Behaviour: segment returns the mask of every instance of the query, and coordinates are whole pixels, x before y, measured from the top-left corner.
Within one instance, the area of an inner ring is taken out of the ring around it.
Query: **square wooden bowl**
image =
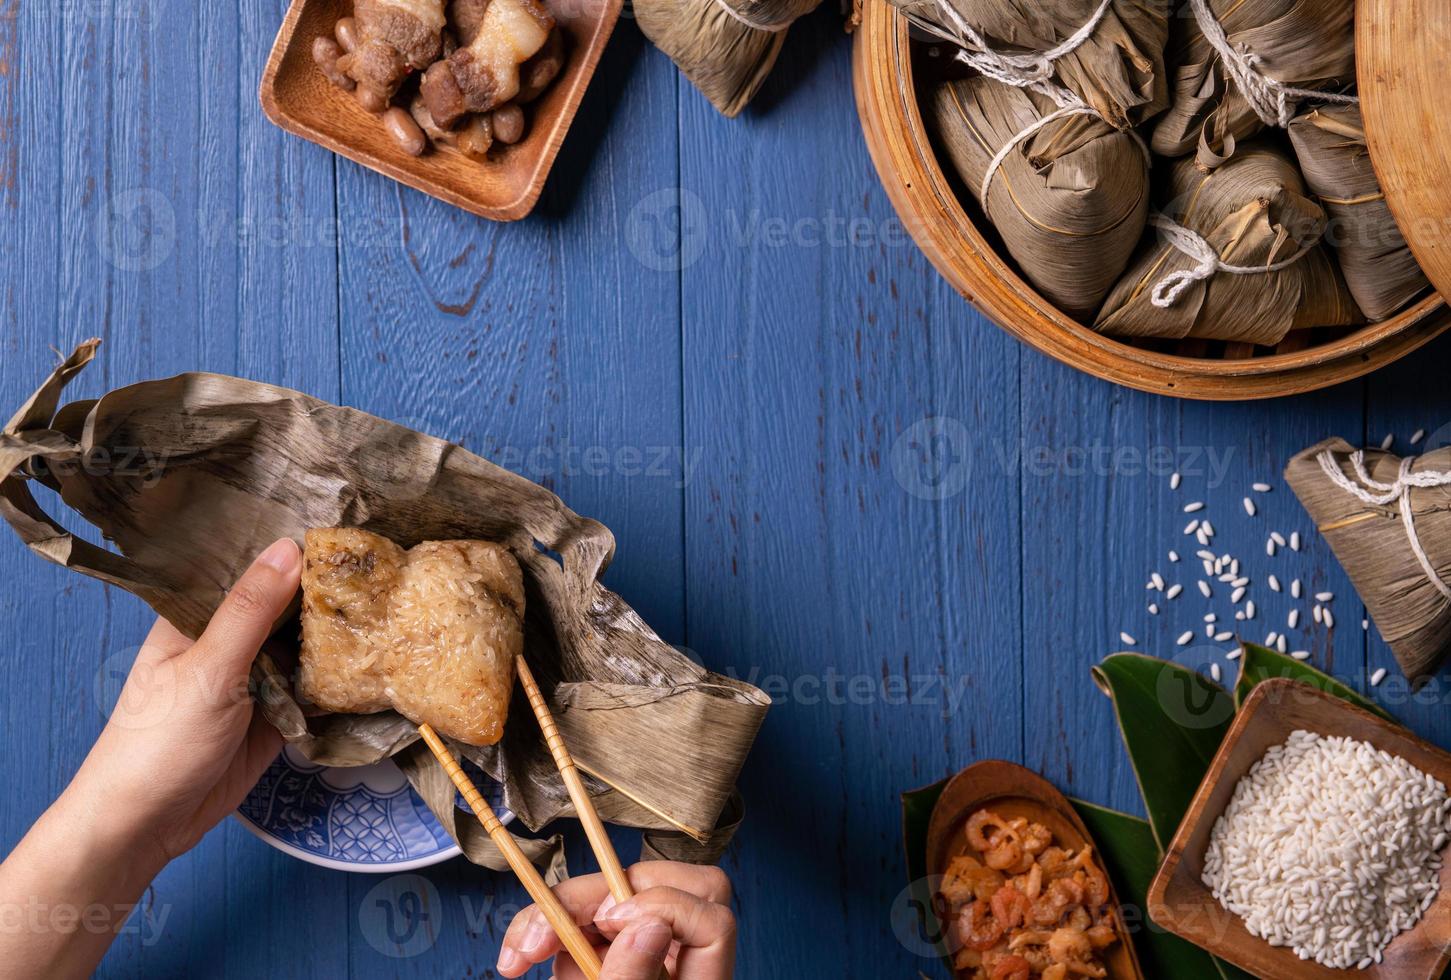
[[[1290,948],[1276,948],[1249,933],[1240,918],[1221,907],[1201,878],[1212,827],[1227,807],[1239,781],[1270,747],[1284,743],[1296,729],[1356,739],[1401,758],[1451,787],[1451,755],[1413,736],[1407,730],[1309,686],[1283,678],[1260,684],[1245,704],[1212,763],[1149,891],[1149,915],[1156,924],[1217,956],[1267,980],[1301,980],[1355,977],[1370,980],[1436,980],[1451,962],[1451,862],[1442,865],[1438,897],[1415,927],[1397,936],[1386,949],[1381,963],[1363,970],[1327,968],[1312,961],[1301,961]]]
[[[311,47],[317,36],[331,36],[337,20],[352,13],[352,0],[293,0],[275,43],[261,82],[260,99],[267,117],[278,126],[425,193],[491,220],[510,221],[526,217],[537,203],[550,170],[620,14],[624,0],[545,0],[566,38],[566,65],[554,83],[540,98],[525,108],[528,127],[525,138],[514,146],[497,145],[486,162],[473,161],[449,147],[433,147],[417,158],[403,152],[378,118],[363,109],[352,95],[329,83],[312,60]]]

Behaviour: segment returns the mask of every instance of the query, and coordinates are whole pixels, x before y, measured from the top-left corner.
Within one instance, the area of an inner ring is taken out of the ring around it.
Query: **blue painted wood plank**
[[[346,162],[338,163],[339,212],[344,223],[381,220],[392,236],[365,247],[345,241],[341,258],[343,401],[456,442],[556,491],[574,510],[605,522],[617,536],[617,561],[606,577],[668,641],[680,642],[684,633],[682,494],[692,463],[682,438],[679,303],[677,275],[642,270],[619,237],[637,203],[662,187],[674,187],[676,74],[666,59],[647,47],[633,24],[622,22],[590,88],[537,212],[524,222],[502,226],[478,219]],[[510,910],[525,900],[515,880],[456,862],[424,873],[440,902],[439,932],[426,952],[395,960],[370,941],[356,918],[348,941],[351,973],[430,976],[463,965],[489,976]],[[350,901],[359,917],[374,905],[376,881],[357,877],[349,882]],[[639,166],[641,154],[667,162],[663,168]],[[572,822],[563,831],[578,838]]]
[[[906,238],[875,178],[849,98],[849,56],[837,17],[824,13],[796,25],[758,106],[733,123],[718,118],[694,90],[682,90],[682,213],[688,218],[683,283],[688,441],[705,447],[701,475],[687,491],[689,641],[707,663],[760,683],[777,698],[743,782],[749,818],[726,867],[736,878],[743,919],[740,976],[908,975],[932,962],[892,934],[888,916],[905,889],[896,796],[983,756],[1020,754],[1017,525],[1014,478],[977,470],[961,447],[976,426],[1017,428],[1016,399],[1000,397],[1016,383],[1017,347],[996,331],[964,329],[968,314]]]
[[[335,303],[317,306],[310,297],[335,295],[336,259],[331,240],[258,239],[268,228],[325,227],[333,212],[332,166],[323,154],[306,163],[299,145],[264,124],[254,98],[260,64],[275,33],[275,13],[224,8],[168,10],[163,24],[142,6],[76,4],[54,11],[32,8],[0,16],[0,50],[18,52],[14,71],[0,71],[4,105],[20,105],[4,128],[6,208],[14,217],[0,243],[5,260],[5,398],[17,403],[50,369],[48,345],[66,349],[93,333],[106,339],[99,361],[76,387],[77,395],[186,370],[212,370],[267,378],[335,397],[338,389]],[[27,695],[6,709],[6,725],[32,742],[45,779],[33,787],[17,772],[21,790],[3,816],[7,849],[62,786],[90,746],[151,618],[139,601],[45,565],[12,543],[5,556],[5,605],[25,620],[57,624],[39,636],[22,672],[50,678],[50,697]],[[269,973],[313,975],[344,953],[347,929],[337,932],[332,957],[325,937],[292,937],[292,901],[304,900],[316,922],[326,921],[329,895],[320,875],[260,902],[254,893],[295,867],[238,828],[224,825],[161,876],[147,897],[165,931],[122,934],[100,971],[107,977],[204,973],[224,945],[240,972],[263,951],[277,961]],[[334,886],[330,902],[343,913],[346,891]],[[267,944],[257,944],[253,928],[278,934]]]
[[[1270,591],[1267,576],[1275,573],[1286,589],[1298,577],[1308,592],[1349,590],[1327,550],[1312,542],[1308,520],[1279,475],[1290,455],[1334,429],[1361,425],[1360,385],[1276,403],[1206,404],[1172,400],[1111,386],[1035,354],[1025,354],[1021,386],[1024,426],[1018,454],[1023,473],[1025,718],[1033,736],[1026,739],[1026,764],[1083,798],[1135,812],[1143,808],[1113,720],[1111,704],[1087,680],[1090,667],[1110,652],[1128,649],[1175,660],[1207,673],[1215,662],[1230,685],[1236,666],[1224,656],[1242,636],[1262,643],[1271,630],[1284,632],[1290,607],[1301,606],[1301,629],[1290,634],[1290,649],[1310,649],[1316,666],[1359,673],[1364,658],[1359,636],[1340,629],[1333,640],[1309,626],[1312,601],[1295,603]],[[1233,586],[1205,573],[1196,551],[1237,558],[1257,615],[1253,621],[1236,622]],[[1266,555],[1265,538],[1276,528],[1286,537],[1299,530],[1307,550]],[[1184,531],[1192,521],[1208,518],[1216,534],[1207,549]],[[1145,586],[1155,572],[1184,591],[1174,600]],[[1249,517],[1241,505],[1245,496],[1256,498],[1257,516]],[[1264,496],[1250,490],[1260,480],[1277,488]],[[1205,616],[1213,614],[1215,637],[1206,634]],[[1183,484],[1172,491],[1169,478],[1178,471]],[[1206,579],[1213,596],[1202,596],[1199,581]],[[1185,512],[1195,501],[1206,504],[1203,511]],[[1177,643],[1185,631],[1193,635],[1186,646]]]

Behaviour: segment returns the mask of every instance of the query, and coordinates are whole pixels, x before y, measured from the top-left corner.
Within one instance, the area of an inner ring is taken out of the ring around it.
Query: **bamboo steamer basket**
[[[1116,383],[1149,392],[1203,400],[1245,400],[1303,393],[1359,377],[1406,356],[1451,326],[1451,312],[1439,294],[1429,294],[1389,320],[1360,327],[1294,331],[1276,349],[1211,341],[1124,341],[1100,334],[1059,310],[1037,293],[997,251],[995,235],[982,219],[964,207],[939,161],[918,108],[913,57],[923,44],[909,38],[907,19],[885,0],[863,0],[853,54],[854,90],[868,148],[896,213],[936,268],[961,294],[1012,335],[1070,366]],[[1448,73],[1451,44],[1451,5],[1442,0],[1359,0],[1357,12],[1358,81],[1370,152],[1393,215],[1425,272],[1440,292],[1451,296],[1451,114],[1436,111]]]

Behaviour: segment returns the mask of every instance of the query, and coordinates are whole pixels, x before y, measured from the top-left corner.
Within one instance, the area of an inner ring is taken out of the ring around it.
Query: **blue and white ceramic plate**
[[[352,872],[393,873],[431,866],[461,854],[459,849],[391,761],[359,768],[333,768],[313,764],[288,745],[236,812],[241,823],[261,839],[286,854],[320,866]],[[501,787],[475,772],[476,781],[506,825],[513,816],[501,808]],[[461,798],[456,804],[468,811]]]

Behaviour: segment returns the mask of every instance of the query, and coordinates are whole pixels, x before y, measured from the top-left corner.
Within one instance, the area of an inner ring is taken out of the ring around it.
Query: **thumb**
[[[193,650],[201,668],[227,678],[245,674],[265,640],[269,637],[277,620],[290,605],[299,587],[302,561],[298,546],[290,539],[282,539],[265,550],[235,584],[219,607]]]
[[[659,980],[673,941],[672,929],[661,919],[642,917],[634,921],[621,932],[611,945],[604,960],[600,980]]]

